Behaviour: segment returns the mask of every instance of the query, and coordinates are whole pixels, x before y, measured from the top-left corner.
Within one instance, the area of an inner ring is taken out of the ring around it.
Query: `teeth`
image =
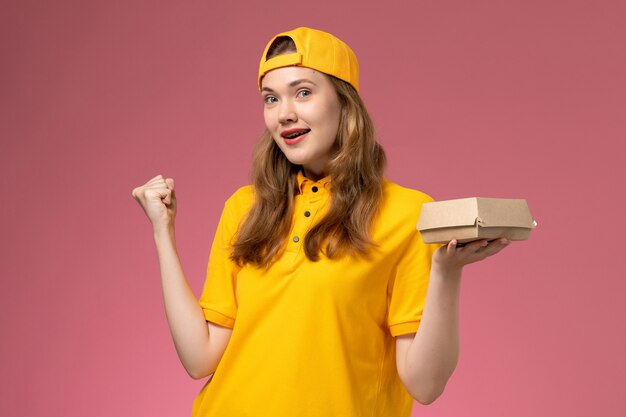
[[[285,135],[286,138],[291,139],[292,139],[301,135],[309,132],[310,130],[306,129],[308,130],[304,130],[298,131],[288,135]]]

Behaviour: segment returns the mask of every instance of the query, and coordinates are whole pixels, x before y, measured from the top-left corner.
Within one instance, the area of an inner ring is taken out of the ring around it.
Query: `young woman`
[[[259,73],[266,128],[255,150],[252,171],[253,185],[240,188],[227,201],[213,241],[203,293],[198,301],[188,286],[176,250],[174,227],[176,204],[173,179],[158,176],[132,191],[152,223],[159,261],[166,313],[178,354],[187,372],[194,378],[212,376],[194,402],[193,416],[256,416],[261,417],[306,416],[409,416],[413,399],[428,405],[441,394],[459,359],[458,306],[462,266],[496,254],[508,244],[508,240],[477,241],[458,248],[455,240],[442,247],[424,244],[415,228],[422,203],[433,200],[421,192],[404,188],[382,178],[386,155],[375,139],[373,124],[358,93],[358,65],[354,52],[344,43],[328,33],[302,27],[274,36],[263,53]]]

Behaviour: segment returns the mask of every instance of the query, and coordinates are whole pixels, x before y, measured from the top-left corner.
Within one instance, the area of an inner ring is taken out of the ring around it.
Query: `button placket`
[[[296,210],[293,228],[291,232],[290,239],[288,246],[297,254],[299,254],[301,249],[302,243],[307,230],[310,228],[311,213],[310,206],[310,191],[308,194],[305,187],[303,194],[299,196],[301,204],[296,204],[295,210]],[[308,216],[302,214],[304,213],[309,213]]]
[[[294,224],[289,238],[288,247],[290,252],[294,253],[294,260],[301,256],[302,245],[304,237],[309,230],[320,209],[326,200],[326,188],[323,184],[307,183],[305,181],[300,195],[296,197],[299,201],[297,201],[294,208],[295,212]]]

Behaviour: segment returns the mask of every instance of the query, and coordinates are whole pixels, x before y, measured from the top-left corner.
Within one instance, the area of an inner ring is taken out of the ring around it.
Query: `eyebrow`
[[[290,83],[289,82],[289,87],[294,87],[300,84],[305,83],[307,82],[312,84],[315,86],[317,86],[318,85],[309,79],[303,78],[302,79],[298,79],[293,81]],[[261,91],[273,92],[275,91],[268,87],[263,87]]]

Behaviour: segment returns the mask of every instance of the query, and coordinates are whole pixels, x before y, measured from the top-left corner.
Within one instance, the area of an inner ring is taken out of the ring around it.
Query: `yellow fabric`
[[[311,262],[306,258],[302,246],[306,232],[323,215],[329,204],[329,179],[313,182],[299,174],[301,194],[296,197],[292,229],[284,253],[269,269],[261,269],[251,266],[237,267],[229,259],[229,243],[253,202],[253,189],[249,186],[239,189],[226,203],[215,237],[208,266],[207,277],[200,302],[207,320],[234,329],[228,346],[213,377],[197,396],[193,406],[193,417],[226,417],[243,416],[266,417],[306,417],[339,416],[398,417],[409,416],[413,402],[398,377],[395,358],[395,336],[416,332],[421,318],[427,287],[432,254],[437,246],[424,244],[415,228],[422,203],[432,200],[428,195],[385,181],[382,207],[373,228],[372,238],[379,244],[368,259],[352,257],[333,261],[323,256],[319,262]]]
[[[329,33],[305,27],[300,27],[290,31],[277,34],[267,44],[261,59],[259,67],[258,81],[259,89],[261,89],[261,80],[266,73],[277,68],[296,65],[307,67],[334,76],[351,84],[359,92],[359,65],[355,54],[348,45],[336,37]],[[266,60],[267,53],[274,40],[279,37],[290,37],[296,45],[297,53],[277,56]]]

